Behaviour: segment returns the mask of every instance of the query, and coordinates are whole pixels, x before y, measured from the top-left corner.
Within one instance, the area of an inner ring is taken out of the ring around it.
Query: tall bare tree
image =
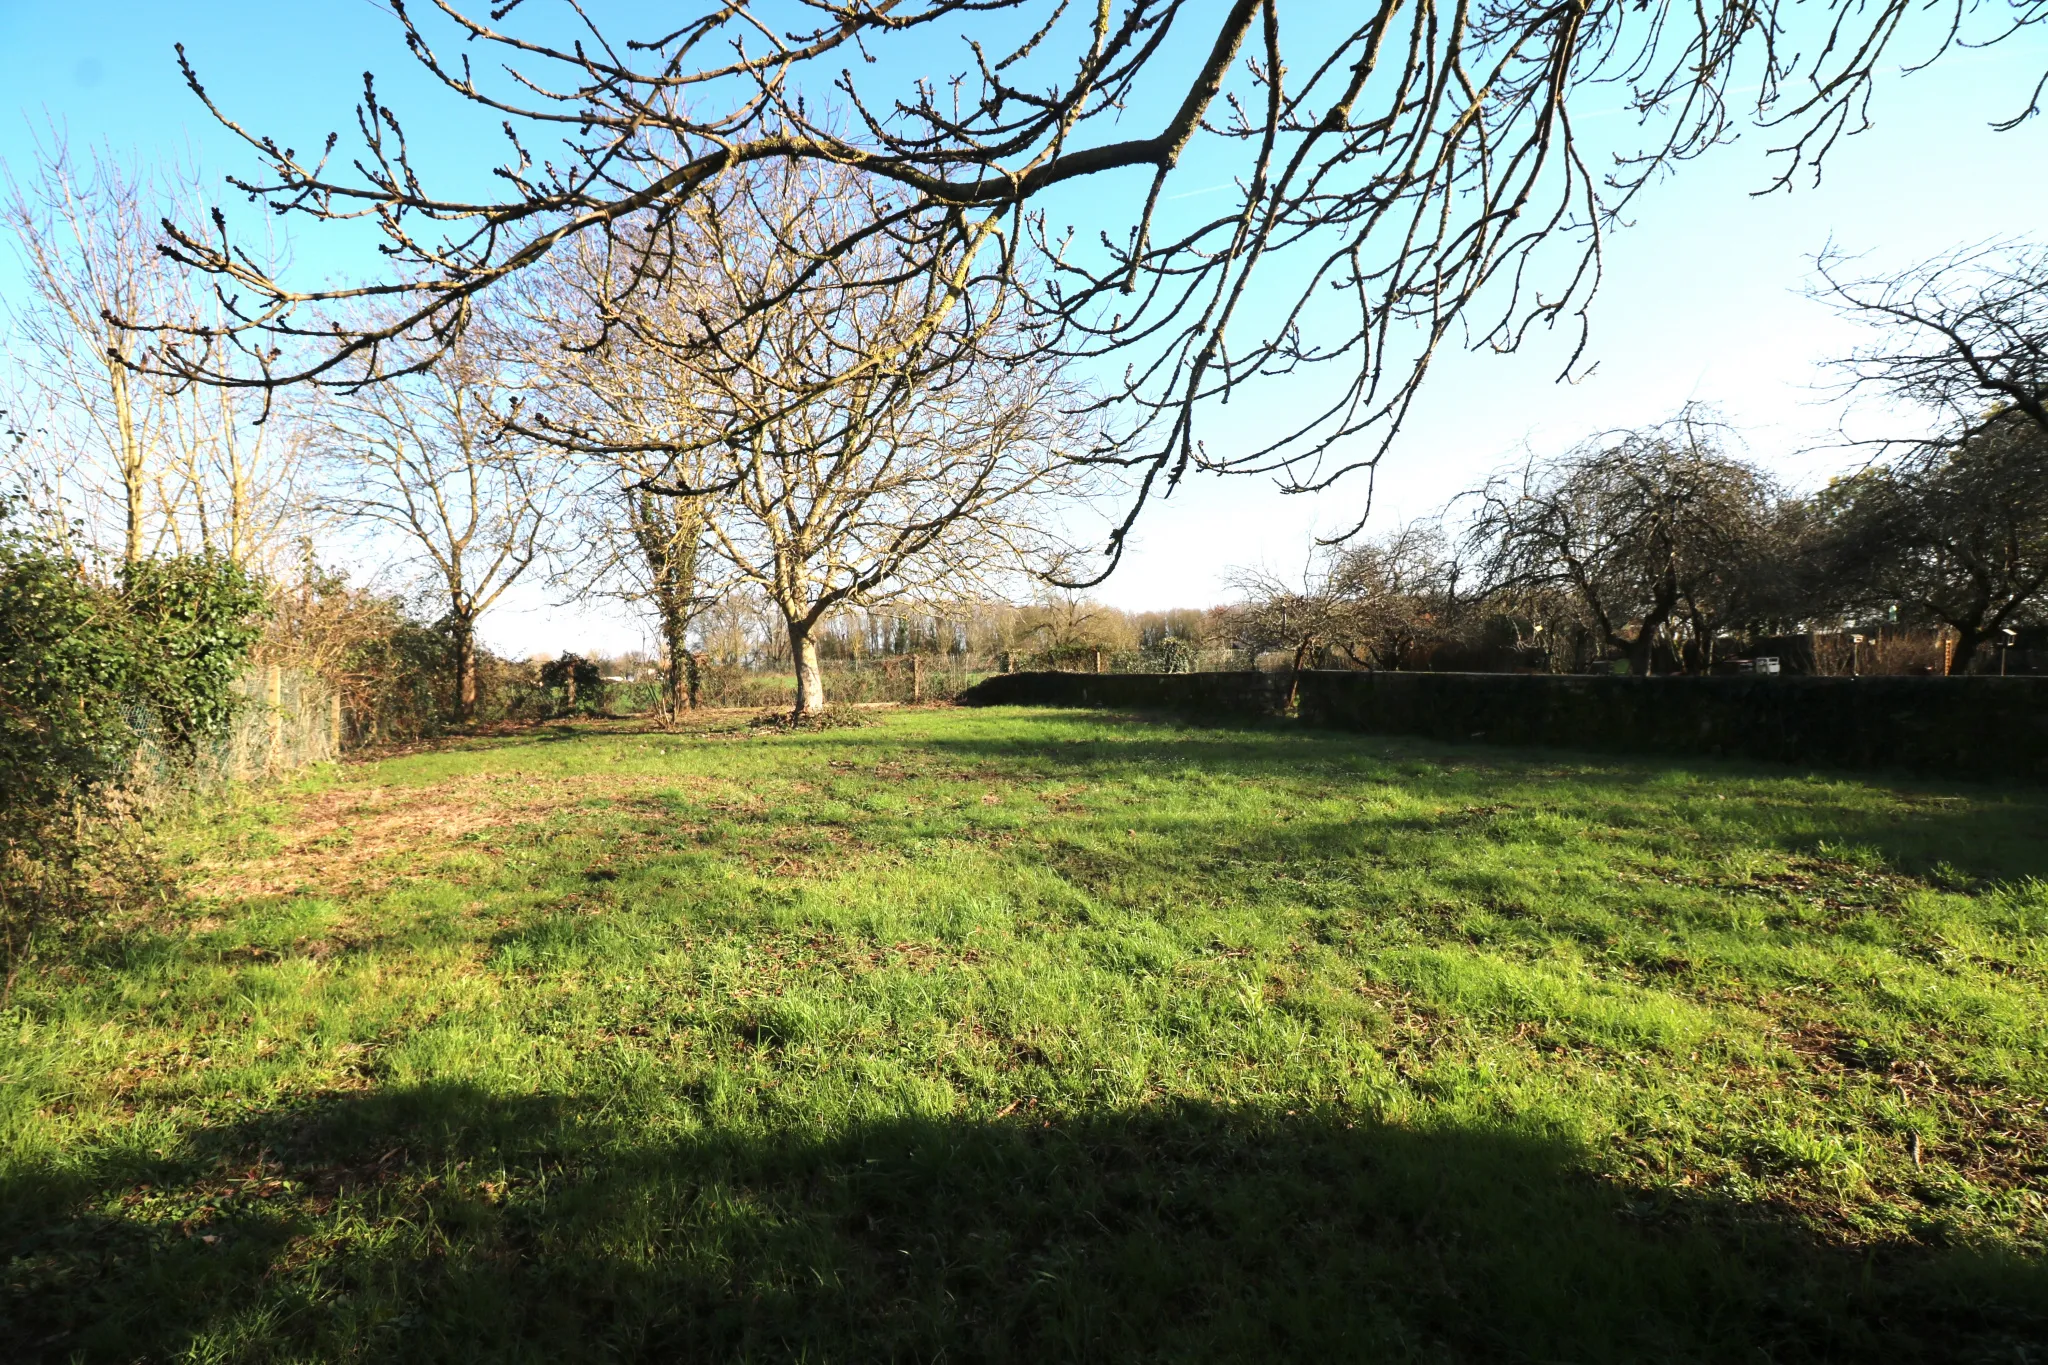
[[[699,201],[688,238],[666,259],[661,285],[592,300],[606,342],[660,393],[668,426],[581,425],[567,403],[536,414],[533,429],[569,448],[625,456],[658,451],[666,463],[636,486],[702,505],[706,541],[726,569],[725,586],[750,585],[781,614],[797,679],[794,713],[807,716],[825,704],[818,648],[819,628],[836,611],[920,594],[949,596],[1016,571],[1047,568],[1066,547],[1053,530],[1058,511],[1080,492],[1093,437],[1087,398],[1039,353],[1033,319],[1001,300],[973,299],[950,311],[934,309],[934,292],[946,289],[884,237],[845,245],[847,226],[872,214],[877,188],[859,173],[794,163],[755,172],[724,197]],[[678,425],[714,434],[694,441]]]
[[[708,415],[694,370],[676,363],[666,343],[690,327],[684,288],[624,294],[621,278],[631,268],[580,243],[520,283],[517,327],[498,334],[526,374],[523,406],[533,409],[540,425],[531,433],[580,457],[584,473],[576,488],[576,518],[587,531],[587,551],[565,567],[565,579],[579,592],[617,597],[647,610],[661,642],[664,710],[670,715],[697,704],[700,687],[698,659],[690,647],[691,622],[710,600],[702,581],[710,497],[690,490],[703,482]]]
[[[259,422],[247,395],[211,386],[191,386],[165,396],[164,444],[160,458],[171,482],[180,490],[171,536],[179,545],[222,555],[246,567],[276,572],[288,566],[296,542],[316,530],[303,497],[309,439],[302,400],[271,404],[265,419]],[[157,379],[147,369],[138,378]]]
[[[164,415],[150,384],[135,373],[149,338],[109,319],[144,316],[178,318],[183,301],[164,297],[167,279],[159,268],[151,188],[143,174],[98,151],[80,166],[60,139],[25,180],[7,169],[5,214],[28,284],[26,305],[9,311],[18,342],[18,358],[45,399],[44,414],[59,442],[83,437],[90,442],[69,470],[75,482],[70,501],[118,508],[113,530],[121,559],[129,564],[145,556],[168,534],[171,520],[161,470],[151,456]],[[60,497],[59,471],[47,470],[49,493]]]
[[[333,135],[307,156],[235,118],[180,53],[190,87],[263,167],[236,183],[280,214],[375,225],[388,272],[339,287],[306,288],[247,261],[225,222],[184,221],[171,235],[177,257],[217,276],[240,310],[233,335],[253,369],[224,364],[207,329],[171,364],[226,383],[349,382],[362,355],[425,332],[445,343],[462,329],[475,299],[578,237],[624,245],[658,285],[666,241],[745,167],[799,161],[849,167],[894,189],[840,228],[833,252],[879,239],[939,284],[929,302],[941,314],[983,289],[1021,289],[1051,326],[1040,337],[1048,354],[1122,361],[1115,392],[1143,478],[1108,541],[1111,566],[1143,502],[1196,468],[1278,472],[1291,487],[1314,490],[1378,460],[1398,431],[1432,356],[1447,342],[1511,350],[1534,330],[1562,323],[1581,335],[1606,226],[1648,180],[1732,135],[1744,112],[1776,132],[1781,185],[1818,166],[1839,137],[1864,127],[1873,89],[1907,42],[1929,61],[1960,43],[2008,41],[2048,19],[2039,1],[1927,11],[1904,0],[1724,0],[1687,10],[1667,0],[1505,0],[1475,9],[1381,0],[1348,10],[1267,0],[1110,0],[1083,7],[1056,0],[801,0],[690,5],[629,41],[603,32],[585,7],[511,4],[484,14],[438,0],[430,7],[393,6],[410,54],[446,97],[507,130],[498,197],[443,190],[413,157],[401,119],[368,77],[357,113],[362,147],[343,156]],[[1200,441],[1197,413],[1253,383],[1326,374],[1266,442],[1211,450]],[[1590,167],[1578,128],[1587,101],[1639,116],[1603,173]],[[318,305],[373,294],[397,305],[377,324],[334,335]],[[811,282],[803,273],[759,285],[755,301],[770,305]]]
[[[478,700],[476,634],[479,619],[549,551],[561,487],[560,464],[509,433],[495,404],[505,389],[496,358],[475,333],[438,355],[433,365],[395,382],[365,385],[352,394],[334,396],[324,407],[318,432],[326,481],[323,504],[344,519],[395,532],[403,558],[421,570],[440,606],[451,643],[453,711],[463,721],[474,719]]]
[[[34,429],[9,460],[11,471],[56,533],[82,532],[88,548],[129,563],[161,550],[211,551],[245,565],[270,560],[301,530],[294,491],[303,443],[294,421],[273,407],[267,424],[252,422],[261,398],[221,387],[187,385],[148,361],[158,337],[122,326],[115,319],[140,313],[178,321],[183,327],[225,323],[219,302],[159,254],[160,220],[198,202],[198,169],[173,159],[148,170],[98,147],[79,158],[58,132],[34,148],[34,165],[24,174],[6,170],[0,216],[11,236],[27,289],[9,311],[18,391],[10,401]]]

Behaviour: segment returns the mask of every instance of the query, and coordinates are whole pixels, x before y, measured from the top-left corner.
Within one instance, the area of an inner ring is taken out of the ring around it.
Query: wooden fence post
[[[343,742],[344,718],[342,698],[337,690],[330,695],[329,735],[330,741],[330,757],[338,758],[342,750]]]
[[[911,658],[913,703],[921,703],[923,696],[923,672],[921,655],[913,654]]]
[[[268,667],[266,685],[266,699],[269,715],[269,750],[266,760],[266,767],[276,767],[280,760],[282,745],[282,730],[281,667],[275,663]]]
[[[1103,652],[1098,648],[1093,651],[1093,672],[1100,675],[1103,671]]]

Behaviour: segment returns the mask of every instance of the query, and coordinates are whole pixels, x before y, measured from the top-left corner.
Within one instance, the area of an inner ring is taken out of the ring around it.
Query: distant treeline
[[[1784,671],[1838,674],[2025,670],[2048,639],[2048,428],[2021,411],[1997,411],[1953,440],[1923,442],[1902,458],[1873,463],[1807,495],[1786,490],[1756,465],[1726,453],[1706,415],[1692,409],[1660,427],[1612,434],[1499,475],[1452,502],[1439,517],[1330,551],[1302,581],[1240,573],[1241,603],[1223,616],[1222,639],[1245,651],[1285,651],[1295,667],[1706,674],[1769,658]]]

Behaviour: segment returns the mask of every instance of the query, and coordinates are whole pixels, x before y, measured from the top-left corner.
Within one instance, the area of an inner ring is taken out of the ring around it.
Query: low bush
[[[603,715],[607,708],[607,685],[596,662],[566,650],[559,657],[540,666],[538,681],[546,693],[551,713],[558,715]]]
[[[134,793],[122,786],[77,784],[40,802],[0,801],[0,1009],[6,1008],[23,967],[55,942],[69,939],[146,901],[164,885],[143,806]]]

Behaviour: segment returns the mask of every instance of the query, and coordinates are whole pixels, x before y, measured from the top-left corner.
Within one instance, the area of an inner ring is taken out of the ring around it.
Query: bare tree
[[[452,644],[452,708],[462,721],[474,719],[477,701],[476,626],[482,615],[548,551],[559,495],[559,462],[536,452],[507,431],[492,403],[504,387],[494,359],[476,335],[439,354],[434,365],[397,382],[367,385],[329,400],[319,433],[328,481],[324,504],[342,517],[396,532],[405,558],[422,568],[444,610],[442,621]]]
[[[1346,624],[1354,638],[1336,642],[1353,664],[1398,670],[1415,664],[1427,647],[1449,640],[1459,628],[1467,605],[1461,594],[1463,572],[1441,524],[1414,520],[1376,538],[1345,548],[1337,555],[1329,576],[1331,590],[1352,605]]]
[[[787,635],[782,629],[781,615],[756,588],[745,586],[719,594],[698,616],[698,627],[707,653],[715,664],[727,667],[744,667],[757,660],[773,661],[787,648]]]
[[[275,572],[289,559],[295,541],[316,530],[302,495],[310,439],[300,404],[272,404],[266,421],[256,422],[246,395],[212,386],[188,386],[165,396],[161,461],[170,481],[181,491],[170,530],[175,543],[225,556],[239,565]],[[146,370],[138,379],[157,379]]]
[[[45,398],[43,417],[64,439],[89,439],[67,471],[44,466],[40,484],[52,502],[118,507],[114,536],[123,562],[132,563],[148,554],[168,532],[171,520],[160,475],[151,458],[162,416],[148,382],[135,374],[148,339],[108,319],[119,317],[179,317],[181,303],[163,297],[149,187],[142,175],[99,152],[80,168],[60,140],[25,182],[7,170],[5,216],[27,277],[27,305],[11,311],[18,357]],[[71,520],[69,505],[53,519],[61,525]],[[67,472],[73,481],[68,490],[59,482]]]
[[[1711,424],[1691,409],[1667,424],[1639,431],[1610,433],[1549,460],[1533,459],[1518,473],[1497,476],[1470,496],[1477,504],[1465,536],[1486,593],[1511,595],[1559,589],[1575,599],[1597,641],[1627,658],[1634,673],[1651,673],[1660,643],[1672,648],[1682,668],[1697,672],[1711,666],[1714,641],[1736,589],[1735,578],[1753,558],[1776,493],[1761,471],[1720,453]]]
[[[1872,326],[1880,338],[1839,363],[1850,374],[1850,391],[1872,389],[1932,413],[1950,441],[1963,444],[1991,428],[2002,411],[2013,409],[2048,433],[2048,247],[2020,242],[1996,242],[1959,249],[1894,276],[1848,279],[1849,262],[1837,254],[1823,255],[1818,264],[1819,294],[1849,316]],[[1878,443],[1923,445],[1924,436]]]
[[[1872,325],[1881,338],[1844,360],[1852,391],[1869,388],[1932,414],[1936,433],[1877,441],[1881,449],[1907,448],[1902,456],[1839,481],[1816,500],[1818,514],[1829,518],[1823,574],[1842,599],[1864,605],[1894,604],[1956,630],[1950,668],[1965,671],[1985,638],[2038,610],[2048,572],[2048,247],[2022,242],[1992,242],[1953,251],[1895,276],[1848,280],[1840,257],[1823,257],[1818,266],[1825,295],[1849,315]]]
[[[620,302],[620,262],[597,257],[579,243],[552,268],[522,282],[519,326],[510,336],[512,354],[527,372],[528,404],[545,422],[534,434],[584,456],[588,474],[577,500],[588,552],[566,568],[578,591],[612,595],[648,610],[662,644],[663,708],[669,717],[698,703],[701,682],[698,660],[689,643],[691,623],[710,600],[701,580],[711,498],[691,489],[703,483],[707,408],[692,368],[675,363],[662,343],[689,328],[682,289],[647,291]]]
[[[1916,615],[1946,624],[1957,633],[1950,671],[1965,672],[1981,644],[2007,626],[2038,618],[2048,606],[2048,434],[2015,409],[2006,409],[1957,446],[1938,441],[1907,459],[1867,469],[1835,484],[1821,497],[1833,519],[1828,575],[1843,596],[1861,605],[1897,604]]]
[[[1347,591],[1342,555],[1327,548],[1310,561],[1298,586],[1267,569],[1233,569],[1229,578],[1240,599],[1230,611],[1231,644],[1254,657],[1273,649],[1291,652],[1291,676],[1287,705],[1294,705],[1301,672],[1322,662],[1326,651],[1362,640],[1370,631],[1369,610]]]
[[[947,596],[1017,571],[1047,567],[1066,547],[1052,528],[1061,504],[1078,496],[1091,433],[1083,397],[1037,350],[1033,321],[1018,311],[969,303],[943,314],[933,307],[933,279],[908,265],[899,246],[880,238],[845,246],[846,226],[872,212],[874,187],[857,173],[792,164],[751,177],[730,197],[700,202],[685,249],[665,262],[666,279],[634,300],[602,299],[599,313],[610,335],[628,337],[641,365],[671,373],[694,423],[720,437],[696,443],[653,432],[639,447],[665,453],[666,466],[638,486],[685,499],[711,499],[703,528],[732,585],[747,584],[764,594],[782,616],[797,680],[794,714],[805,716],[825,705],[816,636],[837,610],[911,596]],[[620,432],[580,428],[557,411],[535,426],[569,448],[621,453]],[[763,296],[786,300],[771,309],[756,305]]]
[[[202,318],[224,324],[218,300],[200,291],[156,249],[161,218],[197,202],[197,168],[172,160],[146,171],[100,148],[79,159],[60,134],[35,149],[35,167],[24,177],[7,170],[0,219],[10,231],[27,286],[21,303],[9,311],[19,391],[9,402],[34,430],[12,454],[10,469],[54,533],[83,533],[86,548],[130,563],[163,550],[209,550],[246,565],[273,558],[300,528],[295,491],[302,435],[284,413],[260,427],[250,420],[257,401],[232,389],[186,384],[147,363],[158,337],[123,327],[115,319],[142,313],[196,327]]]
[[[1832,0],[1809,12],[1785,0],[1729,0],[1686,11],[1665,0],[1506,0],[1474,10],[1390,1],[1284,19],[1280,0],[1103,0],[932,0],[703,4],[628,42],[602,32],[583,6],[507,5],[483,15],[440,0],[429,9],[393,6],[410,53],[445,96],[506,129],[499,198],[434,189],[393,109],[366,76],[353,156],[331,136],[309,156],[234,119],[179,53],[191,89],[263,166],[236,184],[282,215],[374,225],[389,273],[338,287],[305,288],[248,261],[222,218],[172,228],[175,255],[218,278],[238,310],[233,332],[250,369],[223,364],[207,328],[171,364],[225,383],[350,382],[363,354],[427,332],[445,344],[462,329],[475,299],[577,237],[624,244],[658,283],[667,239],[744,167],[802,161],[850,167],[889,187],[865,220],[844,222],[833,250],[884,239],[936,283],[931,303],[942,314],[982,288],[1022,290],[1055,326],[1041,335],[1049,353],[1124,361],[1113,399],[1131,416],[1127,453],[1145,472],[1109,543],[1112,565],[1143,502],[1196,468],[1277,471],[1292,488],[1313,489],[1376,463],[1395,435],[1434,353],[1447,342],[1511,350],[1536,328],[1583,326],[1605,226],[1649,179],[1734,133],[1739,99],[1780,138],[1779,184],[1818,167],[1839,136],[1862,129],[1878,74],[1918,35],[1927,61],[1961,43],[2002,41],[2048,18],[2033,0],[1984,20],[1960,0],[1926,17],[1906,0]],[[1200,442],[1196,414],[1253,381],[1326,372],[1335,378],[1263,444],[1212,452]],[[1586,101],[1635,112],[1641,134],[1602,175],[1587,165],[1576,126]],[[318,305],[372,295],[398,305],[377,324],[334,335]],[[801,272],[758,292],[764,306],[811,287]],[[1074,206],[1075,228],[1047,219],[1047,202]]]

